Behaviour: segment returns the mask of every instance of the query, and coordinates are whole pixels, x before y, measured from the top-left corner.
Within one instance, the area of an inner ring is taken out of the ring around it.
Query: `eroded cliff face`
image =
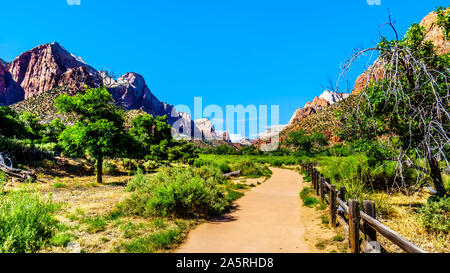
[[[302,119],[306,118],[306,117],[316,113],[321,110],[326,108],[333,104],[338,102],[348,97],[350,94],[343,93],[339,93],[327,90],[325,90],[320,96],[315,98],[312,102],[308,102],[303,108],[298,108],[290,120],[289,125],[293,125]]]
[[[105,73],[96,70],[77,57],[66,50],[57,43],[51,43],[38,46],[22,54],[9,64],[0,59],[0,105],[10,105],[30,98],[57,87],[68,87],[73,95],[85,89],[85,86],[92,87],[97,87],[102,83],[112,95],[115,101],[127,110],[140,109],[154,116],[161,116],[166,115],[171,125],[177,123],[183,132],[195,136],[216,137],[214,127],[210,125],[197,127],[195,122],[191,120],[190,116],[181,112],[177,112],[173,106],[157,99],[150,90],[144,78],[136,73],[127,73],[116,79],[111,78]]]
[[[23,53],[12,62],[9,67],[9,71],[14,81],[24,89],[26,99],[61,85],[70,84],[74,84],[68,80],[72,77],[62,77],[63,74],[74,68],[85,67],[86,72],[89,70],[92,74],[96,74],[95,70],[67,51],[57,43],[53,43],[49,44],[46,44],[36,47],[29,51]]]
[[[23,100],[25,95],[24,90],[13,80],[11,75],[8,70],[7,63],[2,61],[0,64],[0,106],[9,105],[19,101]]]

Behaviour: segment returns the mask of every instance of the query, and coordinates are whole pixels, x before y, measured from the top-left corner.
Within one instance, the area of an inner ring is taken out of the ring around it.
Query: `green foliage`
[[[9,137],[14,137],[21,138],[25,136],[26,135],[26,131],[25,127],[23,123],[19,118],[19,117],[18,113],[13,110],[9,107],[5,106],[0,106],[0,136]]]
[[[144,176],[140,173],[128,184],[128,189],[132,191],[131,197],[119,205],[118,209],[124,213],[145,216],[153,215],[156,216],[171,216],[193,218],[216,216],[221,214],[227,209],[231,202],[224,188],[220,186],[224,181],[220,170],[209,167],[202,167],[200,168],[163,168],[158,174],[150,176]]]
[[[241,171],[242,176],[253,177],[270,176],[272,173],[268,167],[264,165],[260,165],[248,159],[243,159],[241,160],[231,164],[231,169],[234,171]]]
[[[104,156],[113,158],[123,154],[128,146],[127,141],[129,138],[124,127],[123,111],[113,104],[112,96],[105,87],[101,88],[88,89],[84,94],[78,94],[72,97],[67,95],[61,95],[55,101],[56,106],[61,112],[74,113],[79,117],[77,122],[72,126],[65,129],[59,137],[61,145],[67,154],[74,156],[84,156],[86,152],[98,161],[101,168]],[[98,180],[101,183],[102,172],[97,172]]]
[[[154,252],[158,250],[169,249],[169,247],[177,243],[181,240],[181,236],[183,229],[180,227],[171,229],[157,232],[143,238],[137,238],[132,240],[124,245],[125,252],[130,253],[150,253]]]
[[[302,189],[302,190],[300,193],[300,197],[303,202],[304,206],[310,207],[311,208],[317,205],[319,202],[317,198],[310,196],[314,191],[312,188],[306,187]]]
[[[50,240],[51,245],[65,247],[72,241],[77,238],[76,237],[74,234],[65,231],[64,232],[60,232],[54,235]]]
[[[450,196],[440,198],[432,198],[424,205],[419,209],[419,218],[423,225],[428,229],[432,231],[437,232],[448,233],[450,230]]]
[[[328,141],[325,135],[322,133],[307,134],[306,132],[302,131],[294,131],[289,134],[285,144],[291,147],[294,151],[299,152],[297,151],[302,151],[306,153],[306,155],[311,155],[316,154],[322,151],[324,147],[328,145]]]
[[[438,14],[437,23],[437,25],[442,29],[445,36],[445,39],[448,40],[450,39],[450,12],[447,11],[448,8],[440,7],[434,11]]]
[[[57,143],[59,137],[66,128],[66,127],[62,122],[60,119],[57,118],[53,120],[48,124],[44,124],[43,127],[44,132],[43,133],[43,137],[42,141],[45,143]]]
[[[72,97],[67,95],[62,95],[55,100],[55,104],[61,112],[76,113],[79,117],[78,121],[72,126],[64,130],[60,137],[61,144],[69,155],[83,156],[85,151],[95,158],[102,156],[117,156],[121,151],[125,137],[124,122],[122,115],[122,111],[112,103],[112,95],[103,87],[98,89],[89,89],[83,94],[78,94]]]
[[[26,133],[27,138],[34,139],[41,139],[42,137],[42,132],[44,128],[44,126],[39,123],[39,120],[37,116],[29,112],[25,111],[19,117],[20,121],[21,120],[25,127]]]
[[[358,107],[348,109],[348,113],[343,115],[342,121],[343,125],[342,136],[345,140],[360,144],[360,151],[366,153],[370,160],[369,166],[381,165],[392,158],[397,158],[401,161],[413,161],[414,164],[419,163],[419,158],[425,158],[429,169],[429,173],[436,189],[441,196],[445,193],[442,181],[438,159],[445,157],[447,148],[438,149],[434,147],[447,147],[449,116],[443,113],[448,107],[448,84],[450,61],[449,54],[438,55],[432,42],[426,39],[426,30],[418,24],[412,24],[403,39],[397,40],[390,40],[383,38],[376,47],[380,55],[382,72],[384,76],[370,82],[364,91],[364,95],[359,97]],[[448,18],[441,9],[439,13],[439,24],[443,25],[447,24]],[[378,141],[382,137],[387,138],[386,144]],[[403,163],[404,168],[412,168]]]
[[[138,115],[132,122],[132,126],[128,132],[136,144],[132,153],[135,157],[156,160],[168,160],[168,148],[172,139],[171,129],[166,116],[159,116],[155,118],[151,115],[146,114],[144,115]]]
[[[18,191],[12,191],[5,195],[0,196],[0,253],[29,253],[38,251],[41,247],[47,243],[57,229],[58,225],[54,217],[57,207],[50,199],[43,199],[39,193],[32,191],[23,189]]]
[[[180,162],[186,164],[193,164],[194,160],[199,157],[198,156],[198,150],[195,144],[193,143],[189,143],[184,140],[179,140],[181,141],[172,141],[172,147],[170,147],[168,152],[169,156],[168,157],[170,162]]]
[[[104,161],[103,164],[103,173],[109,175],[115,176],[120,174],[120,172],[116,164],[113,163],[115,162],[109,161]]]
[[[2,196],[4,194],[5,190],[6,183],[8,182],[8,176],[2,171],[0,171],[0,196]]]

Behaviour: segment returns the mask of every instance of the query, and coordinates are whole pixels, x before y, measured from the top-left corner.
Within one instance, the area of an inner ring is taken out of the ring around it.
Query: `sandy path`
[[[230,213],[201,225],[192,231],[185,242],[177,251],[183,253],[298,253],[314,252],[304,238],[305,234],[305,227],[302,223],[303,219],[299,196],[302,186],[302,178],[297,172],[283,169],[272,169],[273,175],[268,181],[246,193],[246,195],[235,202],[235,207]]]

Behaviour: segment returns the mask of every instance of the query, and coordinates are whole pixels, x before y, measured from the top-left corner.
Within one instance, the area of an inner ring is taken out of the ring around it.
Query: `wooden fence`
[[[360,205],[358,200],[350,199],[346,204],[346,190],[343,186],[338,189],[331,183],[330,179],[325,177],[319,173],[313,164],[302,164],[301,169],[310,176],[313,187],[317,194],[321,199],[329,204],[330,208],[330,223],[332,227],[341,226],[345,229],[348,235],[349,246],[352,253],[358,253],[362,252],[369,253],[380,253],[383,248],[377,241],[377,235],[380,234],[398,246],[407,253],[427,253],[413,244],[388,227],[384,225],[376,219],[375,201],[364,200],[362,205],[363,211],[360,210]]]

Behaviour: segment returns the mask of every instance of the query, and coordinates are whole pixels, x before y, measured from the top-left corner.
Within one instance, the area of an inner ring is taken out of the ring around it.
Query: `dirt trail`
[[[212,220],[199,226],[190,233],[185,243],[176,251],[182,253],[299,253],[318,252],[305,238],[305,221],[309,218],[317,218],[302,206],[299,197],[303,182],[302,177],[295,171],[274,168],[272,177],[268,181],[246,193],[244,197],[236,201],[234,209],[226,215]],[[316,232],[321,232],[318,227]],[[310,215],[302,215],[306,213]]]

